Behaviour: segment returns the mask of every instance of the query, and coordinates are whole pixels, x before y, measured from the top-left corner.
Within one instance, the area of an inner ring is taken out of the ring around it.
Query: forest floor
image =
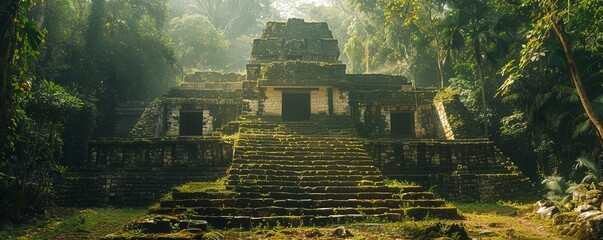
[[[465,220],[447,220],[431,219],[420,221],[357,223],[351,223],[344,226],[354,235],[351,239],[410,239],[423,229],[438,223],[450,224],[455,223],[459,224],[465,228],[471,238],[480,239],[572,239],[559,234],[549,219],[542,219],[529,213],[532,203],[527,204],[504,202],[493,202],[461,203],[450,203],[457,207]],[[9,225],[0,230],[0,239],[96,239],[122,229],[130,221],[144,216],[147,208],[71,208],[57,207],[48,211],[46,215],[27,224],[17,226]],[[323,227],[281,228],[244,230],[240,229],[220,230],[213,230],[228,239],[339,239],[332,234],[337,226]]]

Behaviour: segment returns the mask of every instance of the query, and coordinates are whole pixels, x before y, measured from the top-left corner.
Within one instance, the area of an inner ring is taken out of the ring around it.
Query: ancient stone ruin
[[[149,104],[131,129],[129,138],[99,139],[89,144],[89,159],[74,175],[66,180],[62,195],[64,203],[73,205],[114,204],[147,204],[158,200],[174,186],[191,181],[209,181],[223,178],[223,189],[208,191],[192,191],[172,190],[171,198],[164,199],[150,212],[198,221],[203,220],[214,226],[239,227],[286,225],[316,225],[364,220],[368,218],[395,220],[406,218],[422,219],[427,216],[458,218],[457,210],[435,196],[434,192],[445,199],[471,201],[507,199],[518,199],[530,183],[480,130],[458,99],[435,98],[439,89],[414,87],[405,77],[375,74],[347,74],[345,65],[338,61],[339,49],[326,23],[312,23],[299,19],[291,19],[287,22],[269,22],[259,39],[254,40],[246,75],[201,72],[186,77],[183,83]],[[408,184],[386,186],[385,179],[417,183],[422,186]]]

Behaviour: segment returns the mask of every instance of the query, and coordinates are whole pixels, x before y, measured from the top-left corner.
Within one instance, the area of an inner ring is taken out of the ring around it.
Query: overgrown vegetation
[[[413,182],[403,180],[389,179],[384,179],[383,183],[387,186],[389,187],[400,188],[411,186],[419,186],[419,185]]]
[[[216,192],[225,191],[226,189],[226,183],[227,177],[223,177],[213,182],[191,182],[175,187],[174,189],[180,192]]]
[[[68,208],[52,208],[47,213],[39,218],[32,220],[32,224],[22,225],[8,225],[0,230],[0,239],[98,239],[121,228],[129,222],[144,215],[146,210],[143,208],[112,208],[104,209],[92,208],[88,209]]]

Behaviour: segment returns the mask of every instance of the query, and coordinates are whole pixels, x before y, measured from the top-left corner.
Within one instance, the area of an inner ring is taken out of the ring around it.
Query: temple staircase
[[[302,226],[333,224],[360,221],[399,221],[405,219],[422,219],[428,216],[443,218],[458,218],[457,209],[449,206],[441,199],[436,199],[432,193],[424,191],[423,187],[410,185],[386,186],[382,174],[364,149],[363,143],[356,135],[353,124],[349,119],[327,117],[316,120],[304,122],[282,122],[277,119],[247,119],[240,123],[238,139],[235,143],[234,158],[226,180],[226,190],[218,192],[185,192],[174,190],[171,199],[163,200],[153,212],[164,214],[179,214],[193,220],[206,220],[210,225],[220,228],[226,227],[291,226]]]

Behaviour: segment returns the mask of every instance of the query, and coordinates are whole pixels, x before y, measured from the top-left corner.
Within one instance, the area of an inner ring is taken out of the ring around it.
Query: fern
[[[581,156],[576,160],[577,164],[575,165],[575,169],[586,168],[586,176],[582,179],[582,183],[590,183],[594,182],[597,183],[601,181],[601,172],[602,172],[601,168],[594,158],[587,156]]]
[[[566,181],[563,177],[559,176],[549,176],[541,182],[548,191],[545,197],[550,200],[556,202],[563,204],[567,203],[570,199],[572,195],[571,194],[576,184],[571,181]]]

